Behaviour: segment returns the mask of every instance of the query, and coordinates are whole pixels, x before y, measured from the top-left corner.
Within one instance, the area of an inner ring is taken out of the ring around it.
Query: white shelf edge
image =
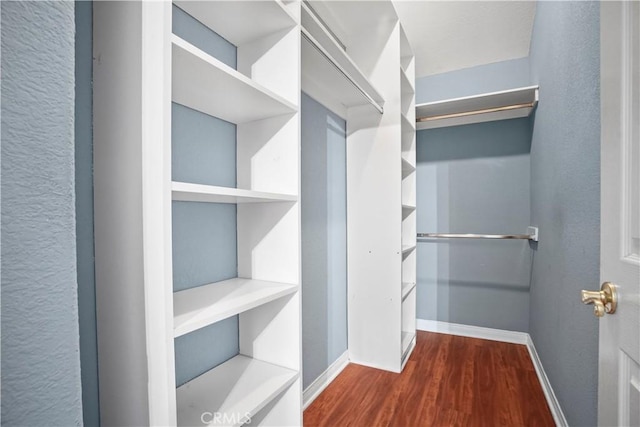
[[[402,285],[402,301],[406,300],[407,297],[411,292],[413,290],[417,287],[415,282],[403,282]]]
[[[416,209],[416,205],[410,204],[404,204],[403,202],[402,207],[403,210],[412,211]]]
[[[233,204],[240,203],[258,203],[281,202],[296,202],[298,198],[294,195],[265,192],[233,188],[172,181],[172,200],[177,201],[205,202],[214,203],[229,203]]]
[[[416,112],[417,130],[429,129],[509,119],[529,116],[537,105],[539,96],[539,86],[528,86],[520,88],[431,102],[416,105]],[[421,117],[433,117],[433,120],[418,122]]]
[[[295,293],[299,289],[298,285],[263,281],[241,278],[234,278],[180,291],[174,293],[174,337],[178,337],[215,323],[229,317],[268,303],[287,295]]]
[[[172,101],[236,124],[287,114],[295,113],[298,109],[296,105],[210,55],[173,33],[171,36],[172,50]]]
[[[218,413],[227,414],[228,419],[221,418],[220,423],[216,423],[212,414],[210,425],[230,425],[239,426],[252,417],[293,384],[300,377],[298,372],[242,355],[238,355],[183,385],[177,388],[176,394],[177,402],[177,417],[179,426],[189,426],[202,425],[202,414],[207,413]]]

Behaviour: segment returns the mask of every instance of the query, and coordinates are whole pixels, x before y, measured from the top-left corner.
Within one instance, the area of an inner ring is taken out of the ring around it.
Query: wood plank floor
[[[418,331],[415,349],[402,374],[397,374],[353,364],[349,365],[304,412],[304,426],[360,426],[364,427],[385,426],[555,426],[526,347],[522,345]]]

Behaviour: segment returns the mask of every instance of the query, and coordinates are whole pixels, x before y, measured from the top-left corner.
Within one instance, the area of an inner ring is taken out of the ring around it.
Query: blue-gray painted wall
[[[93,186],[93,163],[92,104],[93,100],[92,79],[92,23],[93,3],[88,1],[75,1],[76,34],[75,39],[75,159],[76,213],[77,266],[78,282],[78,302],[83,412],[83,422],[86,427],[100,426],[96,319],[94,233]]]
[[[1,2],[2,143],[1,176],[2,359],[1,365],[2,425],[49,425],[72,426],[82,425],[82,400],[80,369],[76,256],[74,144],[74,45],[75,23],[73,2]]]
[[[529,57],[517,59],[472,67],[454,71],[422,77],[416,79],[416,104],[443,100],[511,89],[530,85],[530,74]]]
[[[302,188],[301,192],[302,228],[302,317],[303,357],[303,389],[307,387],[347,350],[347,264],[346,241],[346,122],[303,92],[301,109],[302,131],[301,139],[302,149]]]
[[[597,420],[598,322],[590,310],[580,302],[580,290],[599,288],[600,218],[600,177],[599,4],[595,2],[539,2],[533,32],[530,56],[532,83],[540,85],[540,99],[535,118],[531,155],[531,218],[533,225],[540,227],[540,242],[534,256],[531,287],[530,333],[547,375],[570,425],[582,426],[595,425]]]
[[[174,291],[182,290],[237,277],[237,222],[236,205],[187,202],[172,202],[173,279]],[[174,103],[172,107],[172,180],[228,187],[236,187],[236,125]],[[239,350],[238,316],[235,316],[175,339],[176,384],[181,385],[238,354]],[[232,67],[236,67],[237,48],[177,7],[173,5],[173,32],[181,37]]]
[[[528,118],[517,119],[419,131],[417,137],[417,227],[419,232],[502,234],[525,234],[529,221],[529,198],[531,125]],[[526,240],[510,240],[423,239],[419,242],[417,252],[417,318],[516,331],[528,331],[529,313],[529,280],[531,265],[531,251]]]

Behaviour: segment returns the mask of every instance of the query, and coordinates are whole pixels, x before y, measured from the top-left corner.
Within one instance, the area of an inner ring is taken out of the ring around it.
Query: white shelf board
[[[416,118],[429,117],[434,117],[433,120],[417,123],[418,130],[477,123],[530,116],[538,101],[538,85],[516,89],[477,95],[416,105]],[[481,112],[499,108],[520,106],[529,105],[524,107],[492,112]],[[458,117],[442,118],[437,117],[457,114],[470,114]]]
[[[401,74],[401,93],[404,94],[413,95],[415,92],[414,85],[409,78],[406,73],[404,69],[402,67],[400,68]]]
[[[243,312],[290,294],[295,293],[298,289],[297,285],[240,278],[231,279],[185,290],[174,293],[174,336],[177,337],[212,324],[229,317]]]
[[[409,162],[408,160],[403,157],[402,160],[402,177],[403,179],[410,175],[410,174],[416,170],[416,167]]]
[[[414,282],[403,282],[402,285],[402,300],[404,301],[411,291],[416,288],[416,283]]]
[[[204,412],[228,414],[227,421],[223,416],[219,423],[214,422],[208,425],[242,425],[244,416],[251,418],[276,397],[294,383],[299,376],[298,372],[241,355],[238,355],[224,363],[187,383],[177,388],[176,396],[177,400],[177,420],[179,426],[194,426],[203,425],[201,417]],[[236,423],[228,423],[235,416]]]
[[[401,123],[402,128],[401,130],[403,134],[406,133],[415,133],[416,128],[414,123],[411,122],[407,116],[403,113],[401,115],[402,118]]]
[[[172,181],[172,200],[177,201],[206,202],[213,203],[229,203],[233,204],[240,203],[290,202],[296,202],[298,196],[256,191],[225,187],[197,184]]]
[[[303,2],[302,7],[302,89],[311,96],[323,99],[330,95],[336,99],[332,102],[340,103],[346,107],[374,104],[381,110],[385,100],[360,69],[323,25]],[[369,99],[364,93],[368,94]]]
[[[240,46],[248,42],[258,39],[287,28],[291,28],[296,25],[296,18],[292,16],[286,8],[280,1],[270,0],[262,1],[174,1],[174,4],[186,12],[236,46]]]
[[[177,36],[172,34],[172,101],[226,121],[238,124],[280,115],[293,113],[297,111],[297,107],[285,99],[260,85],[244,75],[211,56]],[[195,2],[193,3],[214,4],[219,2]]]
[[[402,251],[403,255],[407,254],[416,248],[416,244],[411,244],[413,245],[402,245]]]
[[[409,349],[413,340],[414,340],[416,336],[415,331],[414,333],[406,332],[402,331],[402,353],[404,356]]]

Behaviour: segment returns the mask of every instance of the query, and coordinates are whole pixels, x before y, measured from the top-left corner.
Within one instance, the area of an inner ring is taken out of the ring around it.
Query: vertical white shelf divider
[[[417,209],[407,209],[406,205],[416,207],[416,144],[415,121],[415,59],[407,37],[402,27],[400,27],[400,68],[402,116],[402,148],[401,163],[403,167],[402,182],[402,202],[403,208],[402,231],[402,245],[411,247],[416,245],[416,235],[417,231],[416,222]],[[415,345],[416,335],[416,316],[417,248],[405,254],[402,259],[402,274],[401,285],[403,290],[402,307],[402,337],[401,362],[404,367]]]
[[[95,226],[101,421],[105,425],[217,425],[220,420],[212,416],[220,412],[223,424],[239,425],[251,421],[258,425],[302,426],[300,272],[300,1],[248,1],[174,2],[177,6],[237,47],[238,70],[234,70],[172,33],[172,2],[98,2],[94,10],[94,95]],[[196,201],[204,203],[231,203],[237,205],[237,244],[238,278],[173,293],[172,201]],[[237,124],[237,189],[191,183],[171,182],[171,105],[172,100]],[[238,314],[240,354],[176,389],[174,338]],[[209,421],[202,418],[204,412],[213,414]]]
[[[347,108],[348,282],[348,335],[349,355],[352,362],[399,373],[406,362],[415,343],[415,182],[415,112],[413,55],[391,2],[375,2],[375,14],[356,2],[324,2],[316,10],[330,10],[322,19],[329,24],[337,24],[334,33],[347,35],[343,40],[353,60],[385,100],[383,114],[367,106],[351,106]],[[363,25],[363,16],[375,20],[375,25]]]

